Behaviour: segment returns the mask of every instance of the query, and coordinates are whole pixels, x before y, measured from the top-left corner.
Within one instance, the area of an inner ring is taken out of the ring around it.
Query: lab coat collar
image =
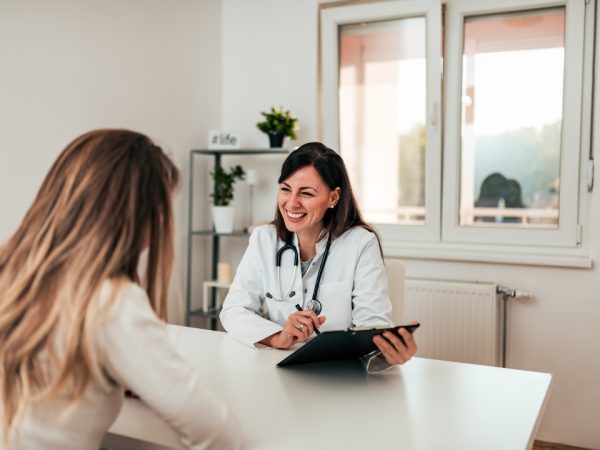
[[[323,233],[322,238],[317,241],[316,246],[316,251],[315,260],[317,259],[324,253],[329,235],[329,232],[325,229],[321,232]],[[297,233],[293,233],[292,241],[299,253],[299,245]],[[333,244],[333,239],[332,242]]]
[[[317,241],[316,248],[317,252],[316,256],[318,257],[323,254],[326,248],[328,237],[329,239],[329,233],[328,231],[324,229],[324,233],[321,239]]]

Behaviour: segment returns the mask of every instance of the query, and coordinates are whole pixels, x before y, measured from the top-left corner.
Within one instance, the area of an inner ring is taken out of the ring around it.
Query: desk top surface
[[[291,351],[251,349],[224,333],[169,325],[169,335],[179,352],[198,369],[207,386],[223,397],[240,419],[246,449],[298,449],[321,448],[342,449],[387,448],[418,450],[456,449],[523,450],[530,446],[548,394],[551,378],[550,374],[417,358],[379,375],[367,375],[358,362],[340,362],[279,368],[275,365]],[[128,399],[108,436],[133,438],[173,448],[183,448],[176,434],[160,419],[138,401]]]

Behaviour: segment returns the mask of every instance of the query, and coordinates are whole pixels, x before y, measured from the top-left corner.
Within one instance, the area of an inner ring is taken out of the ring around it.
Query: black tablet
[[[404,328],[413,333],[421,324],[410,325],[404,325],[387,328],[360,330],[334,331],[327,331],[322,333],[306,343],[297,350],[278,363],[277,366],[284,367],[299,364],[339,360],[357,359],[377,349],[373,342],[373,338],[376,334],[380,334],[387,330],[396,332],[400,328]]]

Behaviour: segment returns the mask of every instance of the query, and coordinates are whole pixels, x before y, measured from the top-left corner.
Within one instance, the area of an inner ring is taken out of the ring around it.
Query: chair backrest
[[[388,282],[388,289],[390,298],[392,305],[392,319],[395,324],[402,324],[405,319],[404,311],[405,311],[404,303],[405,295],[405,269],[403,264],[400,259],[385,258],[385,265]]]

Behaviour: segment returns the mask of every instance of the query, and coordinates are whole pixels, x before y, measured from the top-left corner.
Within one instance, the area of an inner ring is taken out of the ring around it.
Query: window
[[[365,214],[372,222],[383,223],[424,224],[426,215],[425,206],[425,175],[426,41],[424,16],[353,25],[342,25],[339,30],[340,40],[339,97],[340,143],[349,172],[353,174],[353,185],[356,195],[363,201]]]
[[[464,34],[462,76],[460,226],[468,226],[558,228],[563,79],[564,63],[564,29],[565,7],[468,17],[464,21]]]
[[[441,4],[439,0],[411,0],[327,8],[322,11],[322,59],[328,64],[322,64],[323,141],[339,149],[347,164],[353,184],[366,219],[377,224],[383,235],[404,239],[430,241],[439,238],[440,228],[441,106]]]
[[[580,189],[580,172],[588,156],[591,101],[593,4],[578,0],[549,1],[545,0],[447,0],[442,24],[442,2],[405,0],[322,8],[321,15],[322,123],[324,141],[338,148],[347,163],[356,194],[367,219],[377,224],[390,248],[399,248],[415,241],[440,245],[476,245],[576,249],[580,242],[581,205],[584,189]],[[442,46],[444,50],[442,77]]]

